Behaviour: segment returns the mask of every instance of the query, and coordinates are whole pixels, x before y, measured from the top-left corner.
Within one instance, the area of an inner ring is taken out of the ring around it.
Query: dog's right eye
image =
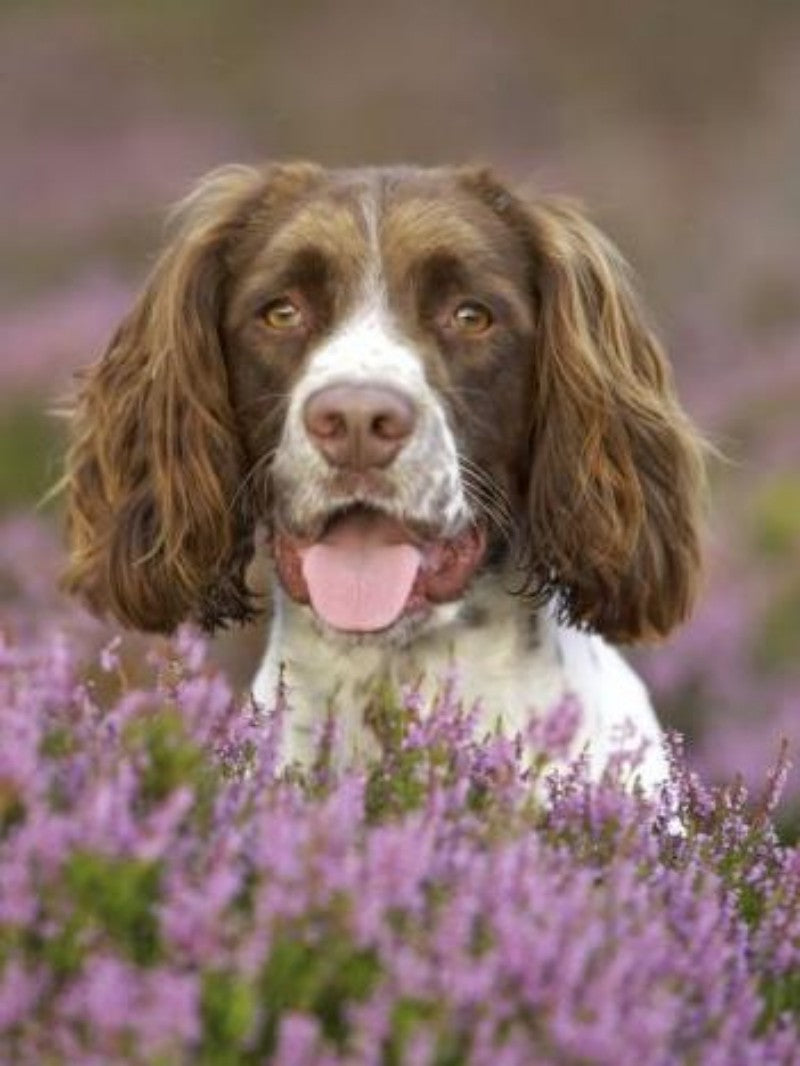
[[[287,296],[283,296],[270,302],[262,309],[261,316],[265,324],[274,331],[286,332],[295,331],[302,328],[306,324],[303,310],[294,300]]]
[[[474,337],[480,336],[488,332],[494,322],[491,310],[483,304],[475,300],[466,300],[457,306],[451,315],[451,326],[463,335]]]

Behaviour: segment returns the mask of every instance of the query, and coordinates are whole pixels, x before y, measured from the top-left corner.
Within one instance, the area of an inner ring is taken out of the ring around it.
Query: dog
[[[255,552],[268,555],[274,578],[269,645],[252,687],[257,702],[270,705],[281,682],[289,695],[284,761],[310,762],[327,713],[335,716],[337,762],[368,760],[377,744],[367,713],[377,685],[415,685],[429,694],[445,672],[457,669],[465,700],[478,701],[480,725],[523,736],[560,700],[576,697],[583,715],[572,750],[588,750],[593,773],[601,774],[627,727],[645,745],[639,779],[653,784],[666,774],[660,729],[643,684],[613,645],[660,639],[687,617],[698,588],[704,471],[701,439],[676,397],[669,365],[646,321],[626,264],[612,244],[571,201],[516,192],[487,169],[474,167],[327,169],[302,162],[260,167],[226,166],[205,177],[176,210],[170,241],[102,358],[84,373],[76,395],[66,470],[70,559],[64,585],[93,609],[143,631],[169,632],[188,619],[209,630],[252,619],[259,609],[245,574]]]

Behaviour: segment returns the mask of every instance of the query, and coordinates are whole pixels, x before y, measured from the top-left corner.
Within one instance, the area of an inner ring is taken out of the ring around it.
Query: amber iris
[[[461,333],[474,336],[485,333],[493,323],[493,317],[491,311],[484,305],[476,301],[469,300],[461,303],[454,311],[452,317],[452,324]]]
[[[304,325],[304,316],[300,307],[290,297],[281,297],[272,301],[263,309],[262,316],[264,321],[269,328],[278,331],[289,331],[298,329]]]

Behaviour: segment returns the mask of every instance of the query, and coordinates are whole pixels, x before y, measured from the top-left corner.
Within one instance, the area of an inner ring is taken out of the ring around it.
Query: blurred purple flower
[[[0,315],[0,387],[7,398],[12,391],[20,393],[35,386],[44,391],[52,398],[64,387],[72,371],[85,365],[100,352],[132,299],[131,289],[106,274],[91,274],[74,283],[72,288],[40,299],[36,304],[4,310]]]

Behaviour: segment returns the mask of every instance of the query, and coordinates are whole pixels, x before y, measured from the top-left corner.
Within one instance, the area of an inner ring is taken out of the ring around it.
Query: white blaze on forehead
[[[360,206],[366,229],[369,251],[369,257],[365,279],[365,291],[377,290],[381,292],[385,291],[382,264],[382,255],[380,245],[380,204],[379,179],[376,173],[359,201]]]
[[[360,297],[354,310],[313,353],[307,370],[296,388],[292,406],[304,404],[313,391],[341,382],[366,383],[390,386],[405,392],[420,406],[428,405],[435,399],[426,382],[423,363],[412,342],[403,336],[389,310],[380,243],[380,207],[377,175],[364,186],[359,204],[367,236],[368,252],[362,276]]]

